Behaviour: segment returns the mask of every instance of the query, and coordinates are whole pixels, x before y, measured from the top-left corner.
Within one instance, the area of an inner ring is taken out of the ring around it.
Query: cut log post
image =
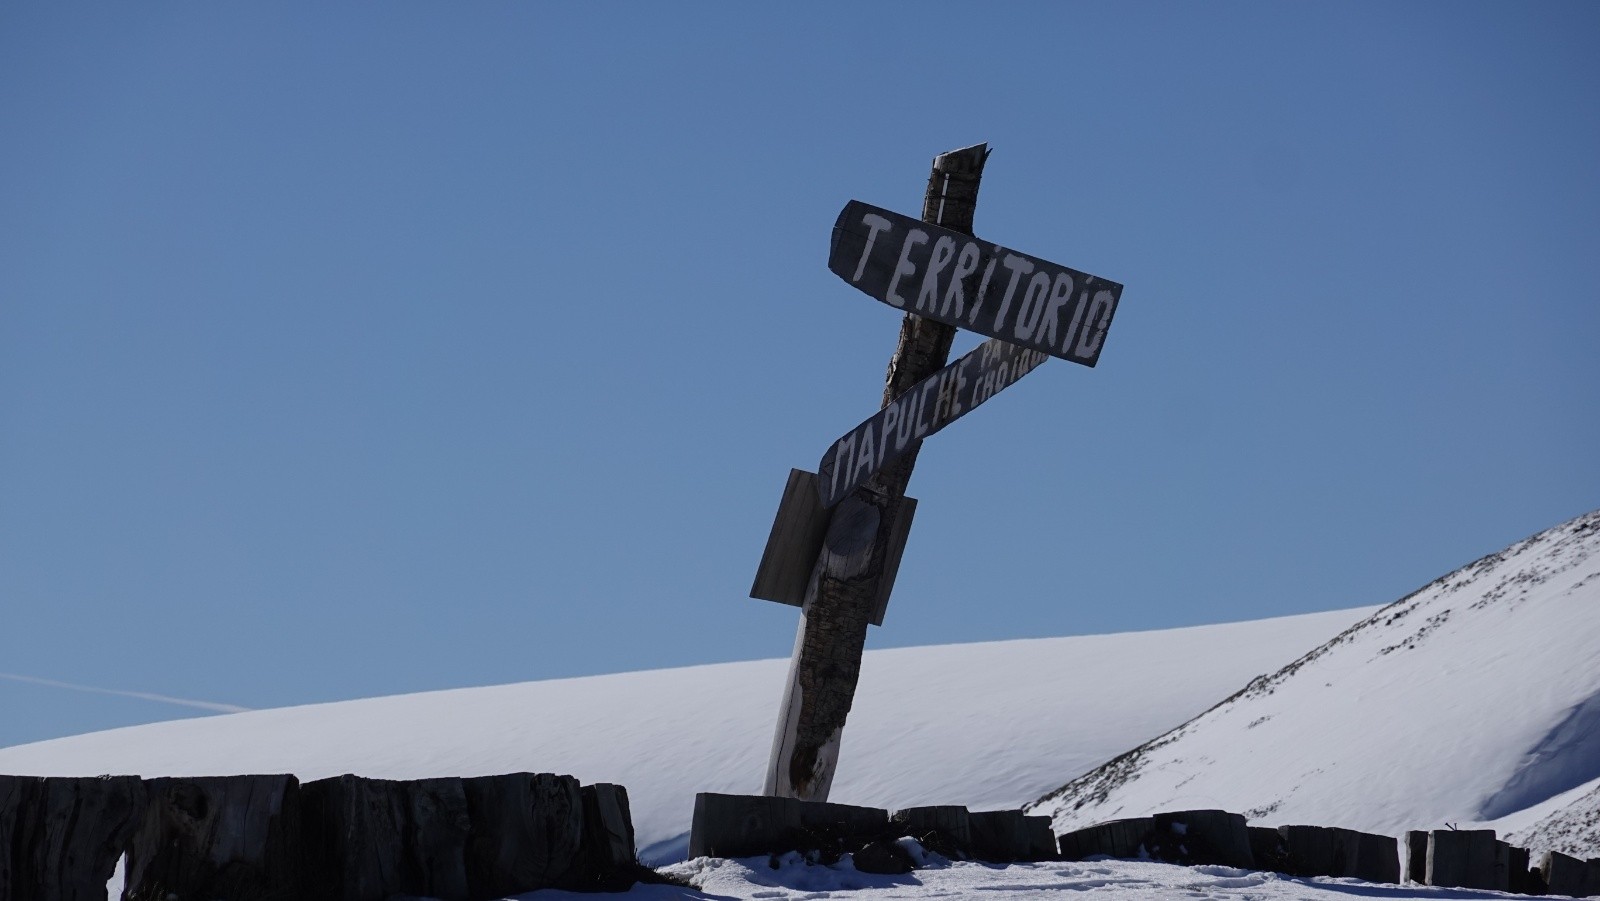
[[[34,777],[0,775],[0,901],[23,897],[18,892],[14,852],[20,837],[22,810],[29,809],[24,801],[39,790],[40,778]]]
[[[994,863],[1009,863],[1027,860],[1032,846],[1024,814],[1019,810],[1002,810],[998,811],[970,812],[969,819],[973,844],[973,856],[979,860]]]
[[[584,835],[584,801],[578,781],[570,776],[524,773],[462,779],[472,831],[467,848],[467,879],[472,898],[496,898],[560,885],[577,862]]]
[[[1405,836],[1407,869],[1405,876],[1408,881],[1425,885],[1426,873],[1427,850],[1429,833],[1423,830],[1413,830],[1407,832]]]
[[[1287,854],[1287,874],[1297,876],[1331,876],[1338,864],[1336,856],[1332,831],[1324,827],[1308,825],[1286,825],[1278,828],[1283,837]]]
[[[469,897],[464,854],[471,829],[462,780],[446,778],[401,782],[344,775],[305,784],[301,791],[305,889],[308,897],[340,901],[382,901],[395,895],[423,896],[453,901]]]
[[[898,460],[886,466],[835,508],[807,589],[784,697],[781,705],[763,794],[812,801],[826,801],[831,787],[845,723],[853,702],[868,623],[875,616],[884,567],[919,448],[914,445]],[[934,161],[924,204],[923,219],[970,235],[973,211],[988,148],[982,144],[939,155]],[[882,405],[886,405],[946,364],[955,328],[907,313],[903,318],[898,345],[889,365]]]
[[[963,806],[948,805],[909,808],[896,811],[891,815],[891,824],[902,834],[915,838],[926,847],[951,858],[971,855],[972,835],[968,809]]]
[[[13,897],[21,901],[100,901],[106,898],[106,886],[143,817],[146,790],[139,777],[127,776],[95,778],[44,778],[25,790],[18,812],[13,865]]]
[[[1426,884],[1434,886],[1485,889],[1493,889],[1495,884],[1495,834],[1493,830],[1432,830],[1429,835]]]
[[[1243,815],[1220,810],[1194,810],[1156,814],[1153,818],[1152,838],[1172,853],[1158,855],[1163,859],[1184,864],[1213,864],[1249,869],[1255,866],[1246,819]]]
[[[1588,866],[1583,860],[1555,851],[1548,851],[1543,857],[1540,867],[1549,894],[1576,897],[1586,897],[1591,893],[1587,875]],[[1600,886],[1593,886],[1594,891],[1600,891]]]
[[[1258,869],[1282,873],[1287,873],[1288,860],[1286,844],[1283,835],[1275,828],[1249,826],[1248,833],[1252,856]]]
[[[744,857],[793,851],[816,852],[832,857],[858,849],[872,841],[889,837],[889,816],[881,809],[775,797],[699,793],[696,798],[688,856]]]
[[[1058,839],[1058,846],[1062,860],[1075,861],[1097,856],[1127,859],[1147,857],[1146,845],[1153,828],[1153,820],[1149,816],[1110,821],[1061,835]]]
[[[581,787],[583,803],[583,836],[577,866],[562,881],[563,886],[574,890],[616,892],[625,891],[635,883],[635,876],[639,868],[635,846],[635,839],[626,789],[620,785],[602,783]]]
[[[231,901],[291,901],[303,897],[299,795],[299,783],[291,774],[225,777],[146,780],[148,802],[144,819],[129,848],[123,901],[166,901],[170,898],[225,898]]]

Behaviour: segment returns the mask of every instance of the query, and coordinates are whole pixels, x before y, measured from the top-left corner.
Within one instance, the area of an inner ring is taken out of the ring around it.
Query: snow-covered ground
[[[1537,851],[1554,848],[1588,858],[1600,850],[1600,597],[1600,515],[1598,511],[1544,532],[1450,574],[1375,613],[1271,677],[1259,679],[1210,711],[1071,783],[1034,806],[1032,812],[1053,815],[1058,832],[1116,818],[1184,808],[1221,808],[1244,813],[1259,824],[1313,823],[1383,833],[1484,823]]]
[[[1487,824],[1534,851],[1554,847],[1588,858],[1600,854],[1600,510],[1465,567],[1388,606],[1176,630],[878,651],[867,654],[832,800],[890,808],[939,803],[991,810],[1038,799],[1032,809],[1053,815],[1058,831],[1122,816],[1215,806],[1246,813],[1258,824],[1313,823],[1395,834],[1407,829]],[[348,772],[387,779],[547,770],[628,786],[641,849],[649,862],[681,860],[695,791],[755,792],[761,783],[786,661],[769,660],[410,695],[183,720],[0,749],[0,772],[33,775],[294,773],[307,780]],[[809,865],[793,855],[780,859],[680,861],[666,870],[695,887],[638,886],[629,895],[642,898],[908,898],[971,897],[999,891],[1020,899],[1089,891],[1120,898],[1492,898],[1495,893],[1392,886],[1133,861],[996,866],[944,861],[901,877],[861,874],[849,862]]]
[[[305,781],[344,773],[400,779],[526,771],[570,773],[585,783],[614,782],[628,787],[640,849],[651,863],[682,858],[696,792],[760,793],[788,661],[766,660],[437,692],[233,714],[133,727],[0,749],[0,772],[33,775],[203,775],[290,772]],[[1019,806],[1071,777],[1193,716],[1253,677],[1274,671],[1371,611],[1351,610],[1249,622],[1149,632],[970,644],[868,652],[831,800],[890,808],[942,803],[989,809]]]

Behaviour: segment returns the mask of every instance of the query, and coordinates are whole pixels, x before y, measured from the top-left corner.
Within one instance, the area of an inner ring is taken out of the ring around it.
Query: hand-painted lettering
[[[878,458],[876,450],[875,431],[875,422],[870,420],[859,430],[860,436],[855,467],[856,471],[866,466],[868,472],[876,471]]]
[[[920,440],[929,432],[931,423],[926,419],[927,407],[927,400],[934,392],[929,389],[937,387],[937,380],[930,379],[923,382],[916,403],[916,408],[914,437]]]
[[[1005,317],[1012,302],[1021,277],[1032,272],[1035,267],[1032,262],[1017,254],[1007,254],[1002,260],[1002,264],[1011,274],[1010,280],[1003,296],[1001,304],[994,321],[994,331],[998,333],[1004,328]]]
[[[1017,314],[1014,330],[1016,337],[1023,341],[1031,341],[1045,309],[1051,279],[1047,272],[1039,271],[1032,275]]]
[[[981,309],[987,304],[989,287],[994,270],[997,263],[1000,249],[997,245],[995,249],[995,255],[990,258],[982,276],[978,292],[973,301],[972,309],[968,319],[969,324],[975,323]]]
[[[859,282],[863,275],[868,260],[871,255],[878,233],[891,227],[890,220],[874,213],[867,213],[862,216],[862,221],[869,229],[861,257],[852,278],[852,282]]]
[[[915,274],[915,265],[910,261],[909,256],[913,247],[927,243],[928,233],[921,229],[910,229],[904,239],[894,274],[887,288],[886,301],[897,308],[905,308],[906,300],[897,294],[899,281],[904,276],[911,276]]]
[[[928,265],[923,277],[916,304],[916,309],[932,313],[937,310],[939,290],[938,276],[955,255],[955,240],[947,235],[940,235],[934,243]]]
[[[1057,339],[1057,325],[1059,321],[1062,307],[1070,300],[1074,287],[1074,280],[1067,272],[1059,272],[1054,277],[1051,287],[1048,305],[1041,319],[1041,328],[1034,334],[1035,343],[1053,347]]]
[[[1104,289],[1096,292],[1090,305],[1082,335],[1074,352],[1076,356],[1087,359],[1094,357],[1101,345],[1108,326],[1114,303],[1114,297],[1111,291]]]
[[[833,471],[833,477],[830,481],[830,493],[837,497],[842,485],[850,485],[853,481],[856,439],[856,432],[852,431],[837,442],[836,446]]]
[[[980,255],[977,242],[970,241],[963,244],[946,290],[940,312],[942,316],[959,318],[965,311],[965,289],[963,281],[976,271]]]

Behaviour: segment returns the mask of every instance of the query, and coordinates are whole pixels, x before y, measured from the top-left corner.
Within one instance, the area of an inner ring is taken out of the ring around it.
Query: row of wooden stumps
[[[497,898],[544,888],[621,891],[649,872],[637,863],[626,790],[612,784],[581,785],[571,776],[520,773],[496,776],[395,781],[343,776],[301,784],[290,775],[141,779],[137,777],[59,778],[0,776],[0,901],[104,901],[119,858],[125,860],[123,900],[220,899],[235,901],[380,901],[399,895],[466,901]]]
[[[1416,884],[1528,894],[1600,897],[1600,858],[1585,861],[1552,850],[1532,867],[1528,851],[1498,840],[1492,830],[1409,831],[1404,839],[1334,827],[1291,825],[1274,828],[1249,826],[1244,815],[1218,810],[1179,811],[1112,821],[1055,836],[1049,818],[1012,810],[973,812],[958,806],[919,807],[891,812],[876,808],[771,797],[703,793],[697,796],[689,848],[690,856],[744,857],[796,853],[825,864],[850,853],[858,871],[902,874],[920,866],[900,838],[911,837],[924,849],[948,858],[1002,863],[1109,858],[1153,860],[1181,865],[1218,865],[1247,870],[1272,871],[1295,877],[1345,877],[1377,884]]]

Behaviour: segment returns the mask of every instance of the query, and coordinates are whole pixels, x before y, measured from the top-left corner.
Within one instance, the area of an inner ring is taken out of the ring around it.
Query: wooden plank
[[[792,468],[749,596],[755,598],[796,606],[802,606],[811,573],[818,556],[831,515],[820,503],[816,474]]]
[[[888,602],[892,591],[915,514],[917,499],[904,495],[900,500],[891,526],[885,551],[881,574],[878,581],[878,589],[870,622],[876,626],[882,626]]]
[[[1041,258],[1003,248],[954,229],[851,200],[841,212],[834,226],[829,257],[829,270],[868,295],[901,311],[1017,344],[1087,366],[1096,364],[1124,286]]]
[[[824,454],[819,465],[818,486],[823,507],[830,508],[873,475],[919,446],[920,442],[966,414],[1043,363],[1048,355],[998,339],[990,339],[959,359],[922,380],[838,440]]]

